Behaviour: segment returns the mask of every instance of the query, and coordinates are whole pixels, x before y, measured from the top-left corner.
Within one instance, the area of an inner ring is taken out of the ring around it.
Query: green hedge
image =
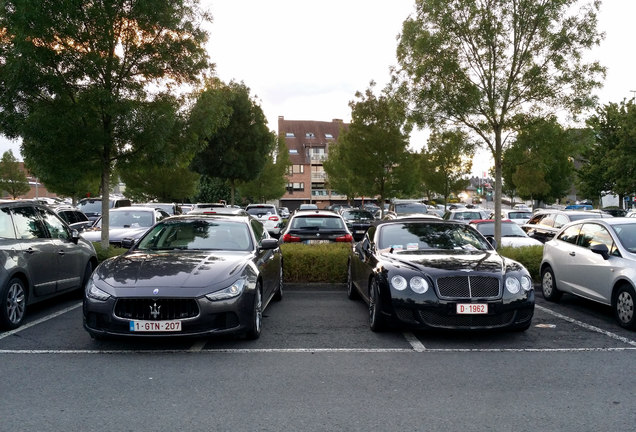
[[[503,247],[498,250],[499,254],[501,255],[517,261],[524,265],[529,271],[534,282],[536,283],[540,282],[540,264],[542,259],[543,249],[543,245],[538,246],[533,246],[513,248],[514,247]]]
[[[108,249],[103,249],[100,242],[93,242],[93,245],[96,251],[97,255],[98,262],[100,263],[106,259],[112,257],[120,255],[128,250],[124,248],[118,248],[111,246],[108,247]]]
[[[350,243],[337,243],[308,245],[296,243],[286,243],[281,245],[284,262],[284,279],[286,283],[311,283],[315,282],[330,283],[342,283],[346,282],[347,274],[347,265],[348,259],[352,246]]]

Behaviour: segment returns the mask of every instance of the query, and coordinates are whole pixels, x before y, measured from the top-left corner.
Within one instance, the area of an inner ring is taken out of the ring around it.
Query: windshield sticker
[[[392,245],[391,248],[394,252],[400,251],[404,250],[404,249],[403,245]]]
[[[419,244],[417,243],[409,243],[406,245],[406,249],[409,250],[418,250],[419,248]]]

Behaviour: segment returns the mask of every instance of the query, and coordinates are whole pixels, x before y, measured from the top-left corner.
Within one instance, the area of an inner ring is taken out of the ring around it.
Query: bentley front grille
[[[124,299],[118,299],[115,306],[115,314],[118,318],[142,320],[169,320],[190,318],[198,316],[199,310],[197,302],[193,299],[171,298],[147,299],[149,298],[126,298]]]
[[[500,296],[500,286],[499,279],[494,277],[482,276],[454,276],[450,277],[442,277],[437,280],[437,286],[439,294],[441,298],[452,299],[491,298],[496,298]]]

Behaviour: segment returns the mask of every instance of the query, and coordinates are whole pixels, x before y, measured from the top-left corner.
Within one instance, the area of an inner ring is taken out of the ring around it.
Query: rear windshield
[[[267,215],[277,214],[276,213],[275,209],[272,207],[261,206],[263,207],[251,207],[246,210],[249,214],[254,216],[261,217]]]
[[[345,226],[342,219],[338,217],[334,217],[317,215],[313,216],[298,216],[293,219],[291,223],[291,229],[317,229],[321,230],[338,229],[344,230]]]

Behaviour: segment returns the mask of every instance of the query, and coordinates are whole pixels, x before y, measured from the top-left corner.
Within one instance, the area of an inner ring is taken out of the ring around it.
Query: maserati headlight
[[[407,280],[402,276],[398,275],[391,278],[391,286],[392,284],[393,288],[399,291],[402,291],[406,289],[408,285]]]
[[[515,277],[510,276],[506,278],[505,285],[507,290],[512,294],[516,294],[520,291],[521,287],[519,280]]]
[[[226,288],[206,295],[206,298],[213,301],[224,300],[233,298],[239,296],[243,291],[246,283],[245,279],[239,279],[230,286]]]
[[[428,284],[426,280],[422,277],[418,276],[416,276],[410,279],[410,286],[413,291],[418,294],[422,294],[426,292],[428,289]]]
[[[91,278],[87,284],[86,291],[87,297],[97,300],[101,301],[105,301],[109,299],[110,295],[97,287]]]

